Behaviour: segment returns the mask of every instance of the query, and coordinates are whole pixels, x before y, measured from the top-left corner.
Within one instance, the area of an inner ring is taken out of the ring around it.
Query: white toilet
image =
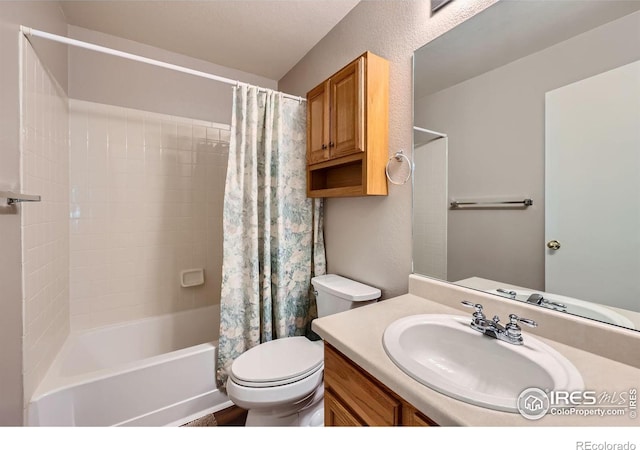
[[[278,339],[261,344],[249,350],[240,356],[233,362],[226,386],[228,396],[233,403],[240,407],[248,410],[246,426],[323,426],[323,348],[322,341],[311,341],[302,336]],[[341,312],[374,302],[381,296],[380,290],[337,275],[330,274],[313,278],[311,282],[316,292],[318,316],[321,317]]]

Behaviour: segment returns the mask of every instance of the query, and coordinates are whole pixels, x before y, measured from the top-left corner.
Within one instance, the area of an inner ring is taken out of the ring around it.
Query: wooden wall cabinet
[[[385,174],[385,166],[388,159],[388,126],[389,68],[388,60],[367,52],[307,93],[307,197],[336,197],[378,195],[387,195],[387,182]]]
[[[325,426],[438,426],[434,422],[335,349],[325,342],[324,395]]]

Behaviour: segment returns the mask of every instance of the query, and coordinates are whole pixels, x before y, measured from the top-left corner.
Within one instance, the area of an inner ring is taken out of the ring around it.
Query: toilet
[[[252,348],[241,355],[233,362],[226,385],[227,393],[230,399],[235,405],[248,410],[246,426],[322,426],[324,422],[323,400],[324,394],[323,382],[324,352],[322,341],[313,341],[301,336],[278,339],[264,343]],[[380,290],[334,274],[330,274],[312,278],[311,282],[316,292],[318,316],[321,317],[345,311],[374,302],[382,295]]]

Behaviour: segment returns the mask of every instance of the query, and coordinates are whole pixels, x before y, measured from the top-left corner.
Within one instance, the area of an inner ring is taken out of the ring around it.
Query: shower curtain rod
[[[169,63],[109,48],[62,36],[30,28],[21,25],[20,30],[26,37],[33,36],[42,38],[73,46],[86,49],[152,65],[199,77],[216,81],[235,86],[244,85],[251,86],[250,84],[200,71]],[[300,102],[307,100],[302,97],[283,93],[284,97],[296,100]],[[259,91],[268,91],[269,89],[257,86]]]

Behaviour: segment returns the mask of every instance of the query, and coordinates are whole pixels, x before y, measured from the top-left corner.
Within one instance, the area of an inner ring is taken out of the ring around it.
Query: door
[[[331,159],[363,151],[363,103],[363,80],[364,58],[360,58],[336,74],[330,80],[331,104],[331,138],[329,143]]]
[[[557,241],[560,246],[557,250],[546,248],[545,267],[546,291],[570,296],[603,304],[614,304],[630,310],[640,311],[640,284],[638,280],[640,267],[640,62],[636,62],[563,87],[546,94],[545,126],[546,130],[545,231],[546,242]]]

